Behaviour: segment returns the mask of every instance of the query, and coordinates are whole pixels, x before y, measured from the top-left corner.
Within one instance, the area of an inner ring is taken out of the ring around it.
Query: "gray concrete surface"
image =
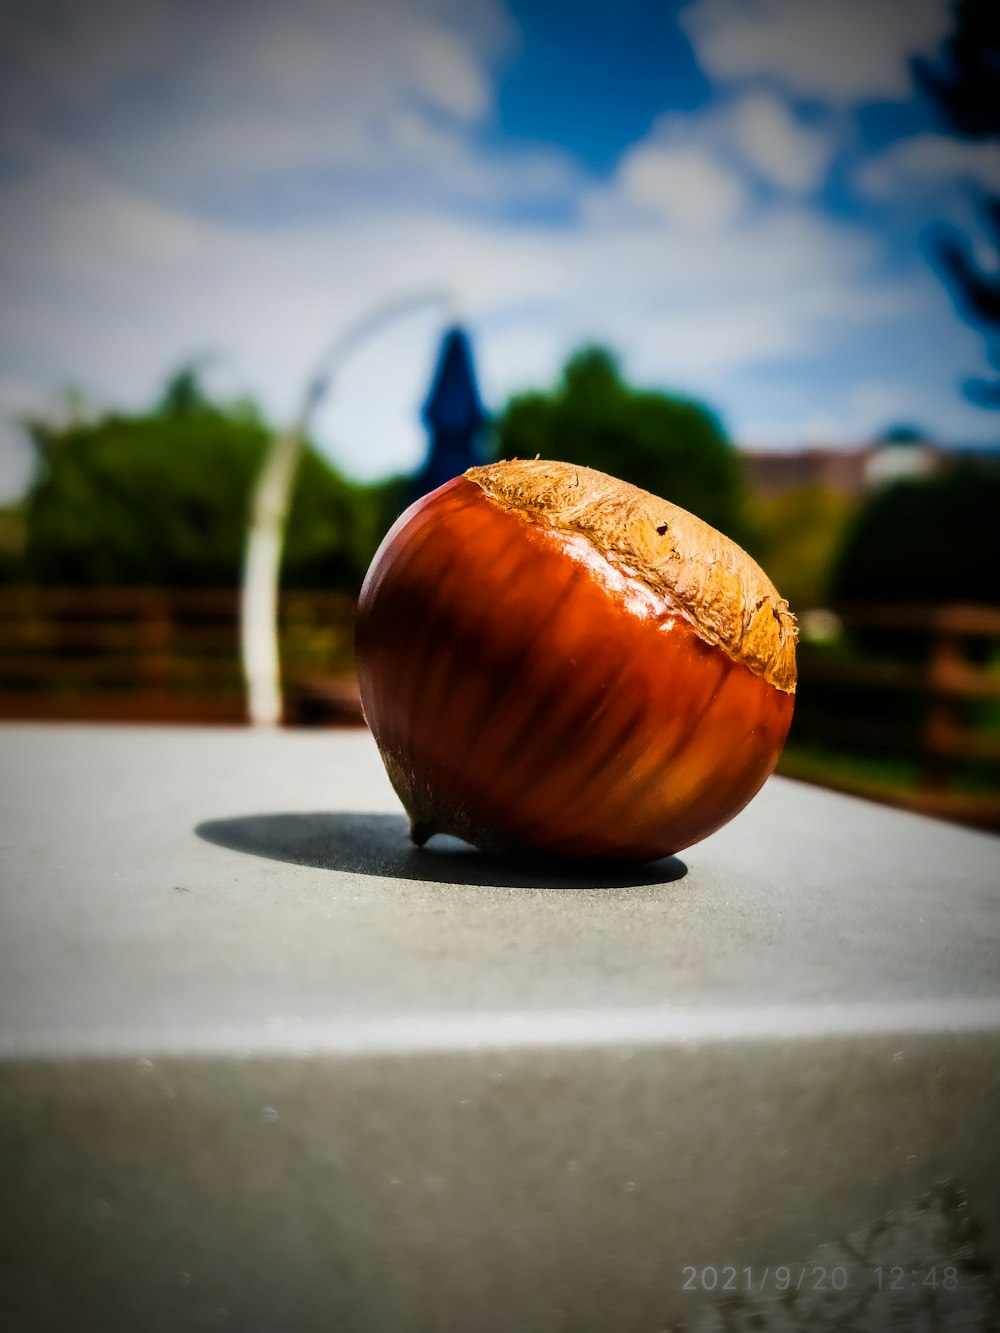
[[[0,1313],[12,1329],[630,1330],[840,1326],[872,1329],[947,1317],[971,1328],[1000,1327],[992,1254],[1000,1251],[1000,841],[775,779],[734,823],[678,858],[635,870],[502,861],[441,838],[420,852],[407,845],[404,819],[367,734],[8,726],[0,730]],[[836,1270],[844,1289],[824,1291],[819,1270]]]

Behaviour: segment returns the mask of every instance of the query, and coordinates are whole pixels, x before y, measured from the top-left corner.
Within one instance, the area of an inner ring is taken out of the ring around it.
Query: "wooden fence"
[[[240,723],[246,719],[246,706],[239,659],[239,601],[237,591],[186,591],[132,588],[64,590],[0,587],[0,717],[34,719]],[[321,721],[360,724],[361,717],[352,670],[353,599],[346,595],[317,592],[287,592],[280,599],[281,656],[288,717],[291,722]]]
[[[846,634],[836,649],[803,642],[799,652],[799,686],[791,744],[780,769],[785,773],[929,813],[991,828],[1000,828],[1000,608],[951,605],[947,606],[843,608],[838,614]],[[904,782],[840,771],[796,753],[796,743],[817,742],[836,751],[910,760],[914,776]]]
[[[971,823],[1000,829],[1000,608],[950,606],[926,608],[881,607],[842,611],[846,637],[833,647],[802,642],[799,655],[800,683],[791,742],[780,767],[786,774]],[[245,721],[245,700],[239,664],[238,594],[234,591],[174,591],[139,589],[63,590],[0,587],[0,718],[235,723]],[[347,595],[300,591],[283,593],[280,604],[281,654],[287,721],[298,725],[362,724],[352,655],[353,600]],[[857,755],[900,757],[910,762],[914,776],[896,783],[816,759],[816,746]],[[980,769],[979,791],[961,787],[970,766]],[[851,643],[851,636],[879,635],[877,649]],[[908,641],[908,653],[894,652],[895,635]]]

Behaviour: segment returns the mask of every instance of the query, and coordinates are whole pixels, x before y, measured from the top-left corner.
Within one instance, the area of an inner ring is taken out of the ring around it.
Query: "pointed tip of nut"
[[[411,817],[409,831],[410,840],[419,848],[424,846],[437,830],[430,822]]]
[[[556,528],[585,536],[604,556],[677,606],[703,640],[719,647],[776,688],[793,695],[796,684],[795,649],[797,631],[794,617],[764,572],[741,547],[696,516],[640,488],[585,467],[538,459],[505,462],[469,469],[464,475],[498,504]]]

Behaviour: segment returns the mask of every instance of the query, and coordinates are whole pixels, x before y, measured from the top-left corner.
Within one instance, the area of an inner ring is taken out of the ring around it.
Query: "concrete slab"
[[[782,1318],[833,1328],[854,1300],[851,1329],[931,1313],[1000,1323],[991,1254],[1000,1252],[1000,841],[775,778],[739,819],[681,857],[633,870],[502,861],[442,838],[421,852],[407,845],[405,821],[367,734],[24,726],[0,730],[0,1193],[0,1308],[16,1328],[615,1329],[782,1327]]]

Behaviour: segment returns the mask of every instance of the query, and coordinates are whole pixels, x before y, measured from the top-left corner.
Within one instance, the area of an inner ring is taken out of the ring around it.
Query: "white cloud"
[[[777,210],[734,226],[699,227],[658,214],[566,229],[494,223],[417,206],[357,212],[321,226],[254,232],[202,221],[147,204],[76,161],[60,158],[39,177],[4,191],[15,222],[2,247],[8,296],[0,329],[0,352],[32,368],[38,388],[51,393],[67,374],[101,400],[135,406],[150,400],[168,370],[193,352],[219,349],[231,382],[253,387],[278,421],[289,417],[315,359],[337,329],[396,292],[434,285],[457,290],[475,330],[484,387],[494,405],[519,384],[545,382],[570,346],[587,337],[604,337],[622,350],[630,371],[648,382],[672,383],[724,401],[728,379],[775,356],[821,355],[829,330],[899,314],[906,293],[871,281],[872,246],[864,237],[797,211]],[[413,465],[425,443],[415,414],[426,384],[441,314],[412,316],[381,335],[345,367],[319,428],[333,455],[359,475],[373,476]]]
[[[862,191],[876,197],[885,198],[916,191],[938,191],[942,186],[962,182],[970,182],[992,189],[1000,188],[1000,143],[964,141],[936,134],[924,134],[899,142],[862,166],[857,175],[857,185]]]
[[[713,80],[764,79],[773,81],[800,94],[833,102],[906,97],[911,93],[908,57],[934,49],[951,26],[948,8],[941,0],[696,0],[679,15],[702,66]]]
[[[491,89],[480,66],[472,59],[468,50],[453,34],[436,25],[429,25],[418,32],[409,53],[416,86],[428,101],[466,120],[477,120],[484,116],[491,103]]]
[[[268,92],[300,98],[314,96],[322,92],[338,62],[325,34],[309,23],[307,16],[293,10],[283,15],[275,12],[262,22],[242,25],[231,35],[229,60],[217,74],[221,75],[219,90],[230,96],[242,86],[244,79],[252,80],[259,92]],[[189,72],[190,83],[210,92],[209,73],[203,62],[197,59]]]
[[[494,0],[470,0],[459,24],[454,7],[441,0],[408,4],[403,0],[375,0],[371,3],[331,4],[321,0],[296,0],[296,4],[277,8],[260,0],[229,1],[220,6],[220,20],[207,28],[202,14],[184,17],[175,9],[175,26],[187,49],[184,69],[176,71],[184,87],[199,96],[201,113],[224,102],[280,100],[271,104],[287,114],[293,105],[307,106],[321,115],[334,109],[363,123],[400,97],[414,95],[462,119],[477,119],[489,110],[493,93],[480,61],[503,46],[510,36],[501,10]]]
[[[6,71],[5,78],[21,80],[42,97],[57,88],[63,98],[75,100],[101,91],[124,71],[142,66],[157,50],[171,23],[168,0],[138,0],[134,3],[118,5],[105,21],[91,6],[69,3],[65,0],[7,0],[2,15]]]
[[[688,225],[717,227],[731,220],[738,212],[745,198],[745,191],[739,178],[708,154],[696,148],[647,142],[638,146],[626,155],[618,170],[618,188],[627,200],[656,213],[668,221]]]
[[[753,185],[762,181],[787,194],[803,195],[819,186],[837,145],[832,126],[806,127],[773,93],[751,91],[698,114],[669,114],[659,117],[646,137],[622,156],[612,185],[588,192],[587,209],[593,219],[612,217],[622,205],[651,211],[670,223],[694,228],[726,226],[750,209]]]
[[[484,178],[463,133],[490,114],[493,98],[487,65],[508,47],[513,34],[500,0],[418,0],[374,0],[368,4],[305,0],[277,8],[268,0],[223,0],[212,6],[169,5],[163,0],[136,0],[128,7],[106,0],[86,11],[87,40],[75,41],[78,6],[71,0],[46,0],[47,23],[36,24],[26,3],[2,20],[5,58],[0,70],[0,112],[12,146],[35,151],[61,121],[64,141],[95,156],[106,171],[148,193],[218,210],[231,200],[237,207],[250,188],[296,204],[291,178],[308,167],[315,175],[341,168],[368,179],[407,167],[432,177],[440,168],[449,187],[475,194]],[[431,150],[421,156],[411,141],[402,155],[392,132],[400,114],[427,122]],[[556,177],[566,172],[557,155],[537,152],[533,160],[550,160]]]
[[[764,399],[742,417],[742,438],[752,446],[778,447],[855,445],[872,440],[892,425],[907,424],[946,444],[996,441],[995,415],[978,408],[958,395],[955,381],[952,395],[942,391],[951,375],[955,379],[975,366],[980,344],[974,331],[957,325],[954,337],[931,351],[946,362],[944,375],[908,373],[885,379],[838,379],[821,391],[802,392],[792,380],[768,402]]]
[[[22,278],[31,276],[43,287],[49,274],[71,281],[116,285],[126,273],[181,265],[196,257],[201,235],[199,224],[187,215],[155,203],[101,175],[79,157],[65,153],[51,153],[30,181],[11,185],[0,194],[0,251],[8,256]]]
[[[851,408],[860,419],[870,423],[870,435],[908,417],[914,410],[914,394],[913,387],[904,383],[880,381],[862,381],[851,388],[848,397]]]
[[[803,192],[815,188],[820,182],[831,157],[832,145],[829,134],[805,126],[791,114],[786,105],[771,93],[751,92],[741,98],[731,112],[733,140],[743,159],[773,184],[790,191]]]

